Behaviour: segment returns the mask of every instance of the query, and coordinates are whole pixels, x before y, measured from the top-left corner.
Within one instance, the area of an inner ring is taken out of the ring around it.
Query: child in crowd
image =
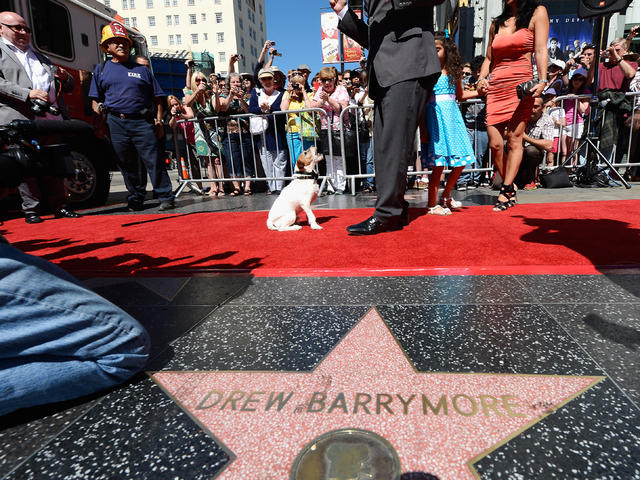
[[[566,122],[563,130],[562,143],[562,163],[566,160],[567,156],[572,154],[578,146],[579,141],[582,136],[584,128],[584,116],[590,109],[588,97],[583,99],[569,99],[564,101],[565,118]],[[588,73],[584,68],[580,68],[573,73],[569,84],[568,95],[586,95],[591,93],[586,84]],[[575,155],[572,160],[572,165],[576,166],[578,161],[579,155]]]
[[[432,169],[428,189],[428,215],[451,215],[451,209],[459,208],[463,205],[450,197],[451,193],[465,165],[475,163],[475,156],[462,115],[456,101],[477,97],[477,92],[462,89],[462,64],[460,55],[453,40],[443,33],[439,32],[435,36],[436,51],[441,65],[442,73],[434,88],[433,95],[426,108],[425,123],[429,139],[428,145],[423,144],[421,149],[422,155],[426,160],[428,167]],[[439,201],[437,197],[440,179],[446,166],[452,168]]]
[[[558,151],[561,134],[566,123],[564,109],[556,102],[557,92],[553,89],[546,89],[543,95],[543,98],[547,112],[553,121],[554,123],[554,138],[552,150],[547,153],[545,162],[547,167],[553,166],[555,163],[555,156]]]

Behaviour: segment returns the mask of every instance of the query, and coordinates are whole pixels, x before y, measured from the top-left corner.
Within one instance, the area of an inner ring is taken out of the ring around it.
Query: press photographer
[[[68,118],[67,111],[60,93],[70,93],[75,87],[75,79],[63,69],[53,66],[48,58],[31,47],[31,29],[22,17],[13,12],[1,12],[0,20],[0,125],[6,125],[13,120],[23,120],[41,117],[52,119]],[[42,204],[46,202],[53,211],[55,218],[76,218],[81,216],[70,210],[65,204],[65,192],[62,178],[49,175],[26,178],[19,188],[26,223],[40,223],[44,220],[40,216]]]

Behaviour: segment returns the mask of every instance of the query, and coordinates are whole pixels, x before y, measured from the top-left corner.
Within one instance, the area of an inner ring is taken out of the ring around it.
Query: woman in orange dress
[[[523,152],[523,137],[526,125],[532,113],[534,98],[540,96],[548,83],[547,76],[549,20],[546,8],[536,0],[505,0],[503,13],[495,19],[491,27],[489,43],[486,57],[481,69],[478,87],[480,94],[486,93],[488,135],[494,162],[503,181],[498,200],[494,207],[493,211],[504,211],[516,204],[516,193],[513,183],[521,163]],[[532,56],[534,52],[539,82],[530,91],[532,95],[527,98],[519,99],[516,90],[517,85],[533,79]],[[506,139],[508,151],[505,160],[504,145]]]

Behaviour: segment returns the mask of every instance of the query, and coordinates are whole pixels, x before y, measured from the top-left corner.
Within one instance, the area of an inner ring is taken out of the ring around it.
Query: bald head
[[[10,42],[18,48],[25,51],[29,45],[31,40],[30,29],[27,25],[25,20],[15,12],[5,11],[0,13],[0,36]]]

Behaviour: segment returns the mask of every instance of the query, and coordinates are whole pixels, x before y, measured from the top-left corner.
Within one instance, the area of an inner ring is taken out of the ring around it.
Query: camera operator
[[[30,44],[31,30],[22,17],[13,12],[1,12],[0,17],[0,77],[0,125],[5,125],[16,119],[33,119],[37,115],[53,119],[60,118],[60,113],[67,117],[67,111],[60,92],[70,93],[75,87],[75,79],[63,69],[54,67],[47,57],[34,50]],[[76,218],[82,216],[68,209],[64,203],[65,197],[63,179],[47,175],[39,178],[27,178],[19,187],[26,224],[41,223],[40,206],[43,199],[42,191],[46,192],[48,205],[53,209],[56,218]]]

